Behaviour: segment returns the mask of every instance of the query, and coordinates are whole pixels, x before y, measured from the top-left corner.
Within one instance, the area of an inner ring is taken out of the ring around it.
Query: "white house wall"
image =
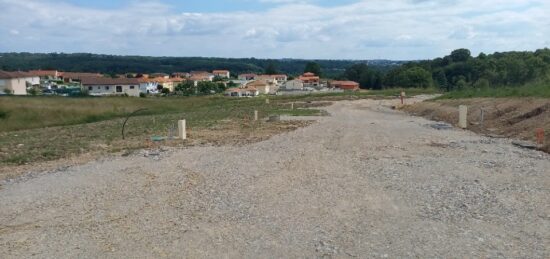
[[[90,95],[120,95],[127,94],[128,96],[132,96],[136,97],[139,96],[140,90],[140,86],[138,85],[118,85],[122,87],[122,92],[117,92],[116,89],[117,89],[117,85],[109,85],[108,86],[102,85],[85,85],[83,89],[87,90]],[[132,86],[135,88],[131,89]]]

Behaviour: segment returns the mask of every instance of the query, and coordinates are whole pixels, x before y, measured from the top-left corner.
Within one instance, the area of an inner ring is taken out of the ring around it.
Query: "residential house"
[[[122,95],[126,94],[130,96],[139,96],[140,90],[140,80],[136,78],[118,78],[96,77],[82,77],[81,82],[83,91],[87,91],[91,95],[101,96],[116,95]]]
[[[227,96],[236,97],[252,97],[257,96],[259,95],[259,91],[256,89],[252,87],[248,87],[244,88],[230,88],[225,91],[225,95]]]
[[[259,94],[274,94],[278,91],[278,87],[276,81],[274,80],[256,80],[246,84],[246,88],[251,87],[257,89],[259,92]]]
[[[242,88],[243,87],[250,81],[243,80],[233,79],[234,80],[230,80],[227,82],[232,83],[238,87]]]
[[[308,73],[310,72],[306,73],[305,73],[299,77],[299,81],[300,79],[303,83],[303,86],[306,87],[318,87],[320,83],[320,78],[313,73]]]
[[[72,72],[62,72],[59,74],[59,78],[63,80],[67,83],[76,82],[80,82],[83,80],[82,79],[90,77],[103,77],[101,74],[97,73],[90,73]]]
[[[294,79],[296,80],[287,81],[284,85],[284,89],[287,90],[291,90],[289,91],[296,90],[302,90],[304,89],[304,85],[302,81],[298,79]]]
[[[329,85],[330,87],[337,88],[345,90],[358,90],[359,88],[359,83],[352,81],[329,81]]]
[[[164,89],[165,88],[169,89],[170,92],[174,92],[177,85],[184,82],[187,79],[179,78],[161,78],[161,80],[158,80],[158,85],[162,85]],[[155,80],[159,78],[154,79]]]
[[[158,93],[158,90],[160,87],[168,89],[170,92],[174,92],[177,85],[178,85],[186,80],[187,79],[179,78],[173,78],[158,77],[154,78],[142,78],[138,81],[140,81],[140,91],[143,93],[152,93],[150,94]]]
[[[139,86],[139,90],[141,93],[148,94],[155,94],[159,93],[158,88],[158,81],[149,79],[150,78],[138,78]]]
[[[258,75],[257,74],[249,73],[247,74],[240,74],[238,77],[239,81],[240,80],[248,81],[255,80]]]
[[[274,80],[278,83],[276,84],[282,85],[286,82],[288,78],[287,75],[283,74],[276,74],[272,75],[259,75],[254,79],[257,80]]]
[[[175,72],[171,74],[171,77],[176,78],[189,78],[191,76],[190,73],[184,72]]]
[[[0,71],[0,94],[8,94],[6,93],[17,95],[27,95],[27,87],[39,85],[40,80],[39,77],[33,75],[26,72],[16,72]]]
[[[35,76],[37,76],[41,79],[46,80],[55,80],[59,79],[59,78],[62,73],[56,70],[33,70],[29,71],[29,73]]]
[[[230,78],[230,71],[226,70],[215,70],[211,73],[216,77],[223,78],[228,78],[226,79]]]
[[[209,81],[209,82],[213,81],[214,77],[215,76],[209,73],[191,73],[189,80],[193,82],[196,87],[198,84],[198,82],[205,81]]]

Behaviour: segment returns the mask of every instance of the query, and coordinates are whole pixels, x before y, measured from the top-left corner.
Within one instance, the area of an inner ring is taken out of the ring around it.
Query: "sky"
[[[469,48],[474,55],[484,52],[535,50],[541,48],[550,47],[550,0],[261,0],[92,0],[0,0],[0,52],[47,52],[115,54],[115,55],[233,57],[320,59],[381,59],[404,60],[429,59],[446,55],[456,48]]]

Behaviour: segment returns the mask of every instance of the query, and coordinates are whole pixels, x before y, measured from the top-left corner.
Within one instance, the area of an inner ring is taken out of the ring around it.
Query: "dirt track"
[[[439,257],[466,258],[481,257],[550,258],[550,156],[541,152],[519,149],[505,139],[488,139],[463,130],[437,130],[427,126],[431,121],[387,109],[386,101],[363,100],[351,102],[339,102],[327,109],[332,116],[322,118],[311,126],[276,136],[266,141],[239,147],[198,147],[166,150],[160,154],[142,153],[127,157],[114,157],[31,178],[23,178],[0,185],[0,254],[5,258],[37,256],[71,258],[104,257],[124,258],[147,257],[275,258],[280,257],[415,257],[426,258]]]

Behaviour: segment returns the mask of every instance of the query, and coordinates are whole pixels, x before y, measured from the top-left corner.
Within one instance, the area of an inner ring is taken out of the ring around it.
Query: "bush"
[[[10,114],[6,111],[0,110],[0,119],[7,119],[9,115]]]
[[[140,92],[139,95],[140,98],[145,98],[148,96],[144,93]]]
[[[31,88],[27,91],[28,93],[29,94],[33,96],[35,96],[39,94],[39,91],[35,88]]]

